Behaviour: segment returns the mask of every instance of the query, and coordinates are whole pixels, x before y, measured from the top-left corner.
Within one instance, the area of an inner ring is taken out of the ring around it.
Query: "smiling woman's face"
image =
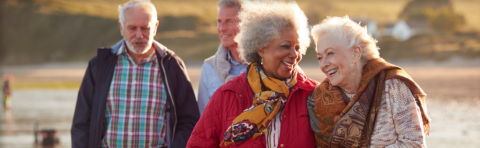
[[[358,64],[355,64],[358,59],[359,54],[355,53],[355,50],[347,49],[342,46],[336,44],[333,39],[332,36],[327,34],[328,35],[321,35],[316,44],[317,57],[319,61],[321,71],[325,74],[330,81],[333,86],[345,87],[355,82],[354,79],[362,74],[358,70]]]
[[[282,31],[280,37],[273,39],[267,47],[258,51],[258,53],[263,59],[263,68],[266,75],[273,78],[280,79],[285,79],[290,77],[293,72],[295,67],[302,58],[300,51],[299,53],[300,46],[298,41],[299,37],[298,33],[293,29],[287,29]]]

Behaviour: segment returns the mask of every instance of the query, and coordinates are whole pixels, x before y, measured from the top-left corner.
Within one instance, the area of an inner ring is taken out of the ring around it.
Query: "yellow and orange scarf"
[[[224,140],[220,144],[220,146],[227,146],[233,143],[237,146],[246,140],[251,137],[254,139],[266,133],[266,128],[270,123],[271,121],[280,110],[284,109],[289,93],[289,89],[297,83],[296,76],[296,69],[290,78],[285,81],[272,78],[266,76],[261,66],[256,61],[247,67],[247,79],[254,93],[255,93],[251,107],[246,109],[238,116],[234,119],[232,125],[229,127],[224,135]]]

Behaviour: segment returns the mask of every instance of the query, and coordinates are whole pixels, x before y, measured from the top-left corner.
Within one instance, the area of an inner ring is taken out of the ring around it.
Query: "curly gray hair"
[[[370,60],[375,58],[379,58],[379,48],[376,46],[377,40],[372,37],[372,36],[368,34],[366,28],[361,27],[359,24],[351,20],[347,15],[343,17],[328,17],[319,24],[315,25],[312,30],[312,36],[314,40],[315,44],[317,44],[319,37],[326,34],[332,35],[333,39],[337,45],[340,45],[347,49],[351,49],[355,46],[360,46],[362,50],[361,59],[363,64]]]
[[[310,44],[310,40],[307,25],[307,18],[303,12],[295,2],[286,2],[264,1],[257,1],[244,4],[242,9],[239,14],[240,21],[239,26],[240,32],[236,36],[234,40],[238,43],[238,50],[242,59],[250,63],[262,60],[257,51],[268,46],[272,40],[279,37],[282,31],[288,29],[292,29],[296,30],[299,36],[300,49],[300,53],[305,54],[306,50]]]

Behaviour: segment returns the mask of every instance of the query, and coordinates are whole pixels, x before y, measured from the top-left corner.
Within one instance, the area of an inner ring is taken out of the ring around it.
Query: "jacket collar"
[[[215,71],[222,82],[223,83],[225,83],[235,77],[234,75],[229,74],[229,70],[231,69],[231,66],[227,56],[228,56],[229,50],[221,45],[220,45],[215,55],[205,60],[205,63],[207,63],[213,66],[215,70]]]

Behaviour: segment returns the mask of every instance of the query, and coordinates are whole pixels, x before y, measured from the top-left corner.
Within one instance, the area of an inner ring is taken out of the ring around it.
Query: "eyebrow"
[[[329,47],[325,49],[324,52],[328,51],[329,50],[333,50],[333,48],[331,47]],[[318,53],[317,51],[317,55],[321,55]]]
[[[294,43],[300,44],[299,43],[301,42],[297,41],[294,41],[296,40],[292,41],[288,39],[285,40],[280,43],[282,43],[287,42],[291,44]]]
[[[225,18],[224,20],[234,20],[234,18]],[[219,20],[222,20],[221,18],[217,18],[217,22]]]
[[[138,27],[134,25],[128,25],[125,27]],[[150,27],[150,23],[149,25],[139,26],[139,27],[146,27]]]

